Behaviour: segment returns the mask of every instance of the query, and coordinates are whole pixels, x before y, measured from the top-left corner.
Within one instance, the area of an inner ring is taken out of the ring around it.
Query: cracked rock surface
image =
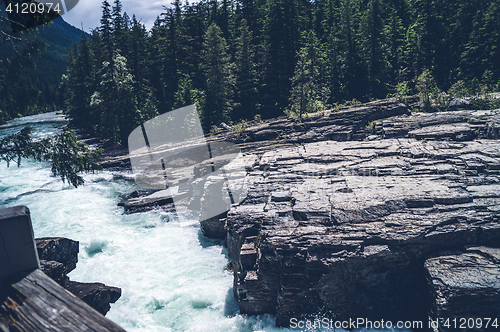
[[[265,128],[249,128],[245,150],[247,196],[245,200],[232,208],[220,222],[224,228],[234,276],[234,290],[242,313],[250,314],[275,313],[278,326],[289,326],[291,318],[315,318],[318,314],[337,320],[356,318],[427,321],[431,309],[439,317],[470,308],[462,305],[435,307],[448,295],[437,286],[430,292],[428,279],[437,280],[433,273],[443,268],[450,274],[442,283],[462,277],[460,269],[443,267],[433,261],[438,253],[451,249],[464,261],[477,254],[470,247],[496,248],[500,246],[500,145],[498,141],[498,111],[466,111],[411,115],[395,115],[391,112],[381,113],[382,120],[375,120],[374,112],[382,107],[371,105],[344,111],[346,119],[356,119],[360,125],[347,124],[350,140],[330,140],[324,138],[337,137],[333,128],[325,136],[320,125],[305,141],[303,134],[292,134],[296,139],[272,145],[258,145],[259,132],[264,137]],[[385,104],[384,109],[405,112],[402,104]],[[463,293],[468,302],[481,294],[472,291]],[[474,281],[477,275],[472,269],[468,276]],[[491,279],[493,283],[498,291],[499,279]],[[479,272],[487,265],[476,264]],[[498,260],[491,263],[498,272]]]
[[[455,319],[459,328],[462,324],[466,326],[473,322],[477,330],[487,330],[483,327],[487,324],[487,318],[491,318],[490,330],[494,330],[493,325],[498,324],[498,316],[500,305],[500,248],[476,247],[472,246],[467,248],[466,253],[446,254],[427,260],[425,266],[433,300],[431,313],[434,320],[438,320],[441,331],[450,331],[455,330],[454,321]],[[481,328],[477,328],[478,322],[483,323]]]

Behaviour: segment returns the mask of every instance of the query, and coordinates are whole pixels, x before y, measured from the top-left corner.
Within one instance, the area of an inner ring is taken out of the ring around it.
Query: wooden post
[[[22,277],[39,268],[39,262],[34,238],[29,209],[24,206],[19,206],[0,210],[0,281],[2,286],[6,282],[12,281],[17,277]]]

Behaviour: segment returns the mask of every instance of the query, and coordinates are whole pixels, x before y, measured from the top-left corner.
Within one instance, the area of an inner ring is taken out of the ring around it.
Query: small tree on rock
[[[418,78],[417,81],[416,88],[419,93],[419,95],[423,104],[423,110],[427,110],[431,108],[432,100],[436,98],[439,94],[439,89],[430,71],[426,69]]]

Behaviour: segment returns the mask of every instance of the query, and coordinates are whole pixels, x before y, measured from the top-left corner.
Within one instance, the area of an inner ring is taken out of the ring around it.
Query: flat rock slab
[[[179,200],[188,197],[188,192],[179,192],[179,187],[172,187],[167,189],[158,191],[148,194],[144,195],[140,195],[126,199],[125,201],[118,204],[119,206],[123,206],[127,213],[132,213],[148,211],[149,210],[160,207],[169,206],[173,209],[174,199]]]
[[[467,245],[496,246],[500,241],[500,174],[497,166],[500,161],[500,145],[497,140],[447,141],[401,138],[357,142],[325,141],[268,149],[254,156],[259,160],[248,170],[248,195],[243,203],[232,208],[225,219],[229,252],[235,274],[235,291],[242,313],[257,314],[266,312],[276,314],[278,326],[289,326],[291,318],[312,317],[319,312],[330,318],[333,312],[337,320],[356,317],[399,320],[428,320],[428,291],[423,262],[441,250],[464,250]],[[246,244],[252,236],[257,254],[248,257]]]
[[[404,115],[383,119],[382,117],[374,126],[374,132],[384,138],[399,137],[413,137],[419,139],[469,141],[480,138],[484,138],[495,139],[499,138],[500,116],[500,110],[472,110],[470,111],[452,111],[432,113],[415,113],[410,116]]]

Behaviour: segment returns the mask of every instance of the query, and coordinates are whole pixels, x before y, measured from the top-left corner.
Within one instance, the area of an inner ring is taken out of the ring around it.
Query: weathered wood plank
[[[9,332],[71,332],[75,331],[94,332],[125,332],[124,330],[106,318],[69,292],[65,290],[39,270],[35,270],[26,277],[12,285],[2,298],[0,304],[0,331]]]

